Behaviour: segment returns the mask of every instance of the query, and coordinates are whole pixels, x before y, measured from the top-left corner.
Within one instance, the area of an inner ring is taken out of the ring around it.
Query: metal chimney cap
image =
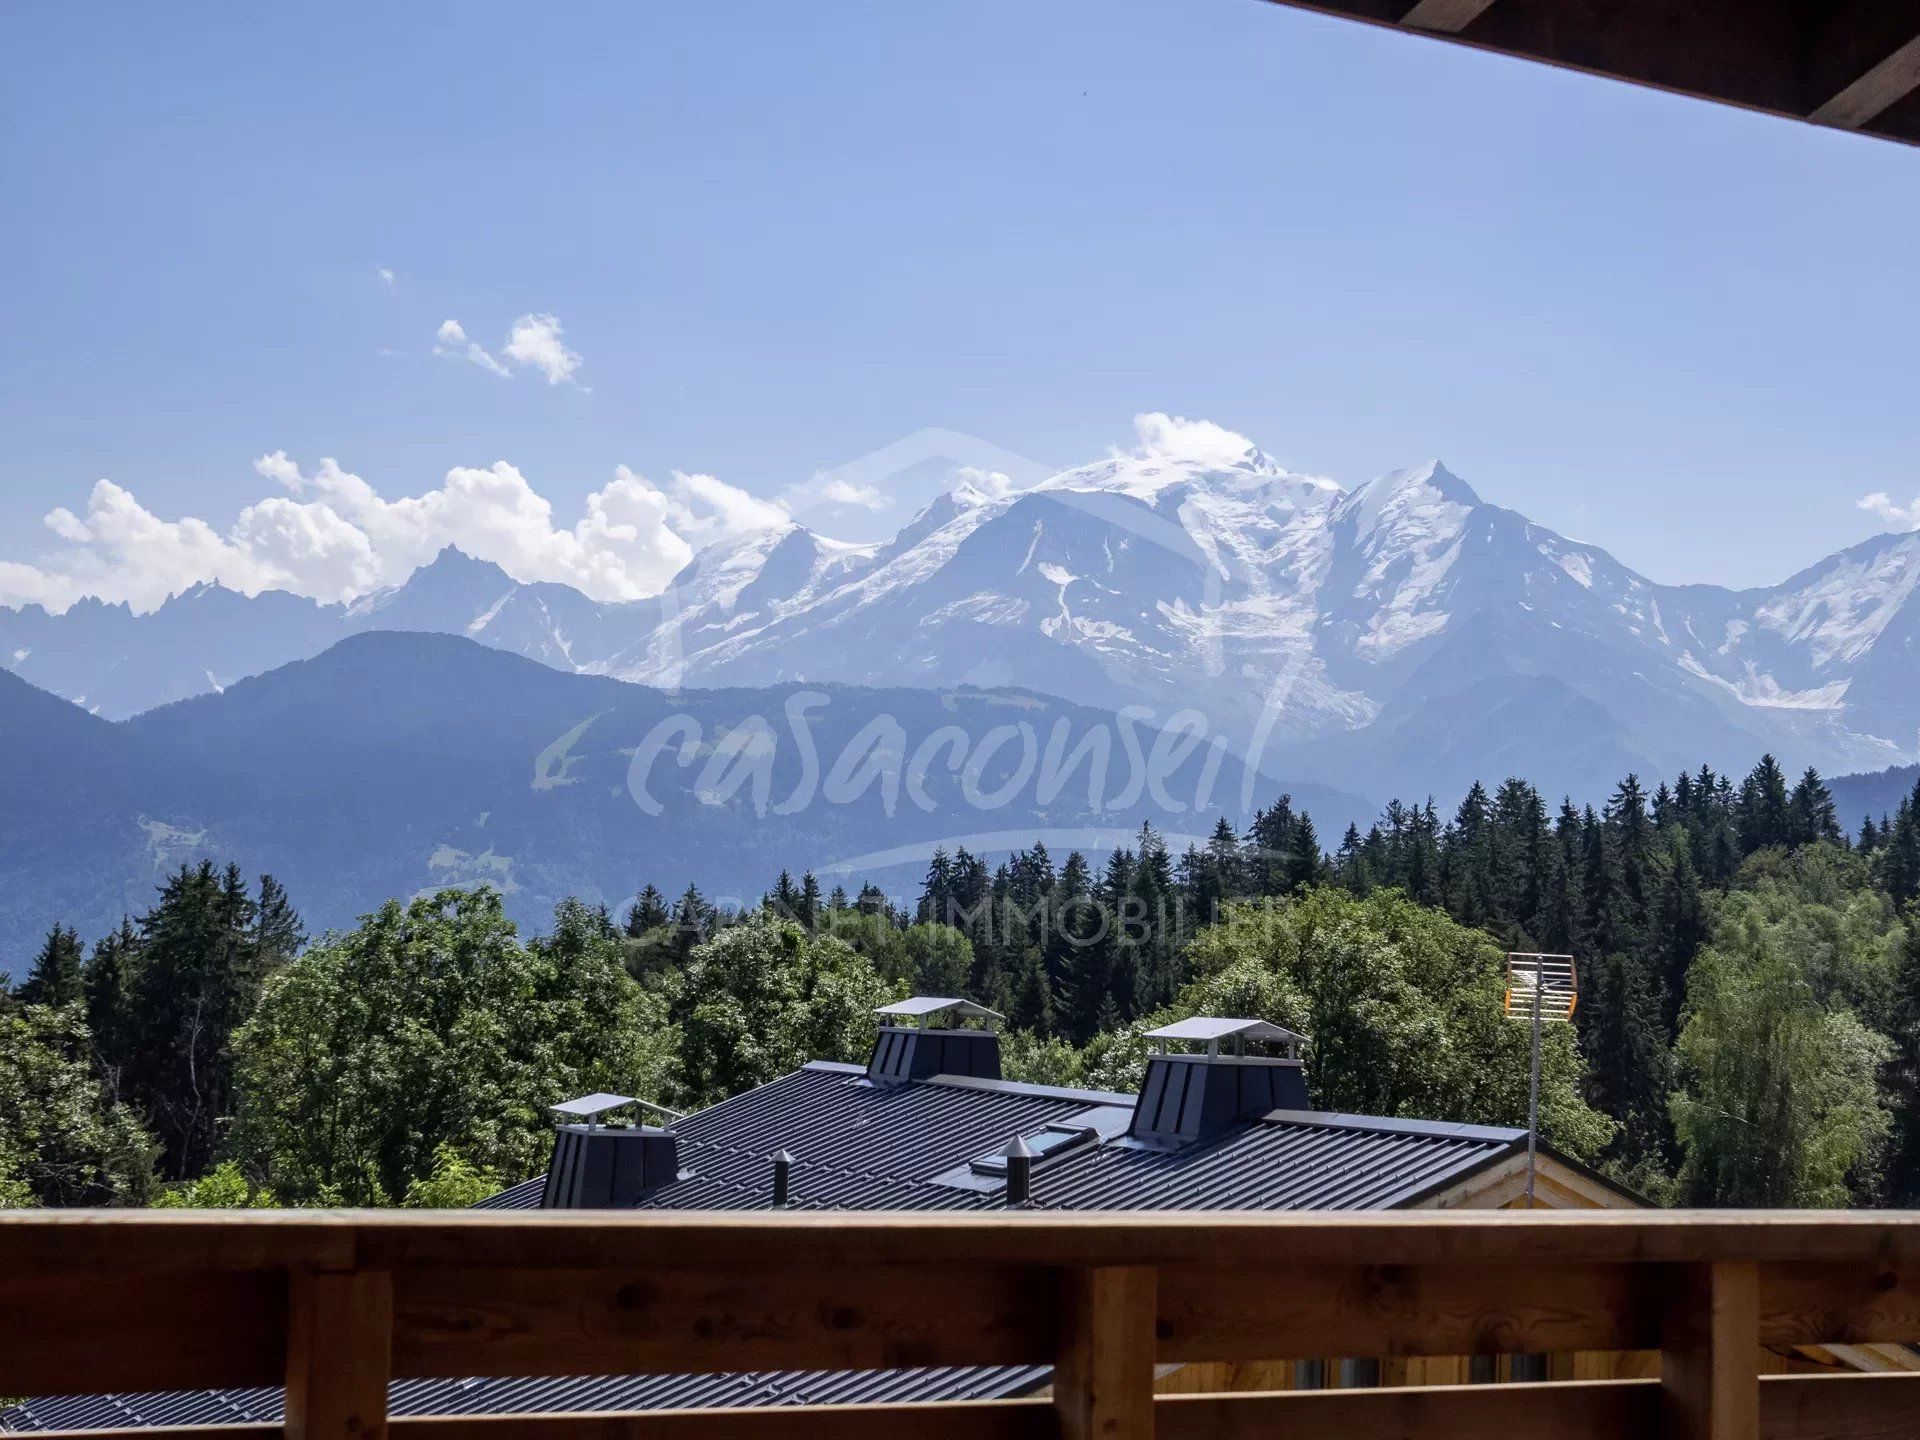
[[[1208,1042],[1230,1037],[1253,1040],[1295,1044],[1306,1043],[1308,1036],[1264,1020],[1238,1018],[1192,1017],[1146,1032],[1147,1038]]]
[[[1023,1136],[1015,1136],[1000,1153],[1008,1159],[1017,1159],[1021,1158],[1032,1159],[1037,1157],[1038,1152],[1031,1147]]]
[[[1006,1016],[964,998],[916,996],[878,1008],[873,1012],[876,1016],[921,1019],[930,1016],[950,1013],[961,1018],[974,1019],[1004,1020]]]
[[[551,1113],[574,1118],[591,1119],[614,1110],[639,1103],[635,1098],[599,1092],[550,1106]]]
[[[783,1148],[773,1158],[773,1162],[778,1165],[792,1165],[795,1161],[795,1157]]]

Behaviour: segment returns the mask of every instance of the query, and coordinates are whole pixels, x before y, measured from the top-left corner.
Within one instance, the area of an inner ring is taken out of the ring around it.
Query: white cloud
[[[1210,421],[1188,419],[1159,412],[1136,414],[1134,421],[1140,455],[1188,461],[1213,466],[1229,466],[1245,458],[1254,447],[1248,438]]]
[[[957,482],[954,493],[961,498],[977,501],[989,501],[1003,498],[1017,488],[1011,477],[1004,472],[969,466],[959,468],[956,476]]]
[[[146,611],[198,583],[214,581],[249,595],[274,588],[333,603],[398,583],[448,545],[497,564],[521,582],[563,582],[607,602],[655,595],[693,556],[694,546],[790,521],[786,508],[707,475],[676,472],[660,485],[621,465],[606,485],[586,496],[579,517],[570,524],[557,523],[553,507],[511,463],[451,468],[433,490],[391,499],[329,457],[305,471],[282,450],[257,457],[252,468],[281,491],[247,505],[224,531],[200,518],[162,519],[113,481],[96,482],[82,514],[56,507],[43,522],[61,544],[34,563],[0,562],[0,602],[64,609],[86,594]]]
[[[45,525],[61,538],[73,543],[83,544],[92,540],[92,534],[86,524],[64,507],[57,507],[44,517]]]
[[[778,500],[765,500],[708,474],[691,474],[674,471],[670,486],[670,517],[677,532],[701,546],[718,540],[791,523],[790,510]]]
[[[384,287],[391,290],[396,287],[397,281],[396,273],[389,267],[377,267],[376,274]]]
[[[1904,506],[1895,503],[1886,492],[1875,492],[1861,498],[1857,503],[1858,508],[1871,512],[1890,528],[1905,530],[1920,530],[1920,497],[1916,497],[1912,504]]]
[[[517,364],[540,370],[552,385],[572,380],[582,361],[581,356],[564,345],[560,338],[563,328],[555,315],[549,314],[524,315],[514,322],[503,353]]]
[[[552,385],[573,381],[584,360],[560,340],[564,329],[557,317],[549,313],[524,315],[514,322],[499,355],[521,368],[539,370]],[[502,378],[511,378],[512,372],[503,360],[469,337],[461,323],[449,317],[436,331],[434,353],[443,357],[464,360]]]
[[[836,477],[827,480],[822,489],[822,498],[831,503],[857,506],[876,511],[886,509],[891,502],[876,486],[858,484],[845,479]]]
[[[511,372],[481,345],[469,340],[463,328],[457,320],[450,318],[443,322],[436,332],[434,353],[447,358],[466,360],[502,378],[511,378]]]
[[[255,472],[265,478],[273,480],[298,494],[304,489],[305,483],[296,464],[289,458],[284,450],[278,450],[267,455],[256,458],[253,462]]]

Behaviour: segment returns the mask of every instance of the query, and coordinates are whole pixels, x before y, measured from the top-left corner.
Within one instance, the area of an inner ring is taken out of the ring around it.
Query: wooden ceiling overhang
[[[1920,143],[1920,0],[1273,0],[1299,8],[1417,33],[1607,77],[1909,144]]]

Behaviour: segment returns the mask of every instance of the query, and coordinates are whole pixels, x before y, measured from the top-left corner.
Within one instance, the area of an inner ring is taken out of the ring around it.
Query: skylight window
[[[1095,1127],[1060,1123],[1051,1123],[1021,1137],[1034,1153],[1036,1167],[1058,1156],[1098,1142],[1099,1132]],[[976,1174],[999,1177],[1005,1175],[1007,1163],[1005,1155],[996,1150],[973,1160],[970,1167]]]

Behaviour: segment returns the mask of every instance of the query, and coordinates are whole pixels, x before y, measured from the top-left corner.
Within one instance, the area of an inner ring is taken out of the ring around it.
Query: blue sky
[[[253,502],[319,503],[346,492],[318,472],[329,456],[386,502],[365,533],[459,510],[462,494],[545,498],[563,531],[622,473],[666,522],[697,544],[746,493],[768,498],[921,427],[947,427],[1050,465],[1082,463],[1131,440],[1136,412],[1165,411],[1231,426],[1289,466],[1349,483],[1437,454],[1481,491],[1665,581],[1770,582],[1883,526],[1858,499],[1920,494],[1920,418],[1911,338],[1920,320],[1920,153],[1240,0],[1074,0],[819,4],[116,7],[110,20],[46,2],[0,13],[0,268],[9,279],[0,351],[0,563],[0,598],[31,572],[111,590],[141,558],[145,521],[205,520],[212,554]],[[200,564],[194,535],[155,531],[152,585]],[[125,491],[116,540],[88,515],[89,488],[104,477]],[[449,318],[506,374],[434,352]],[[525,316],[546,340],[507,356],[509,331]]]

